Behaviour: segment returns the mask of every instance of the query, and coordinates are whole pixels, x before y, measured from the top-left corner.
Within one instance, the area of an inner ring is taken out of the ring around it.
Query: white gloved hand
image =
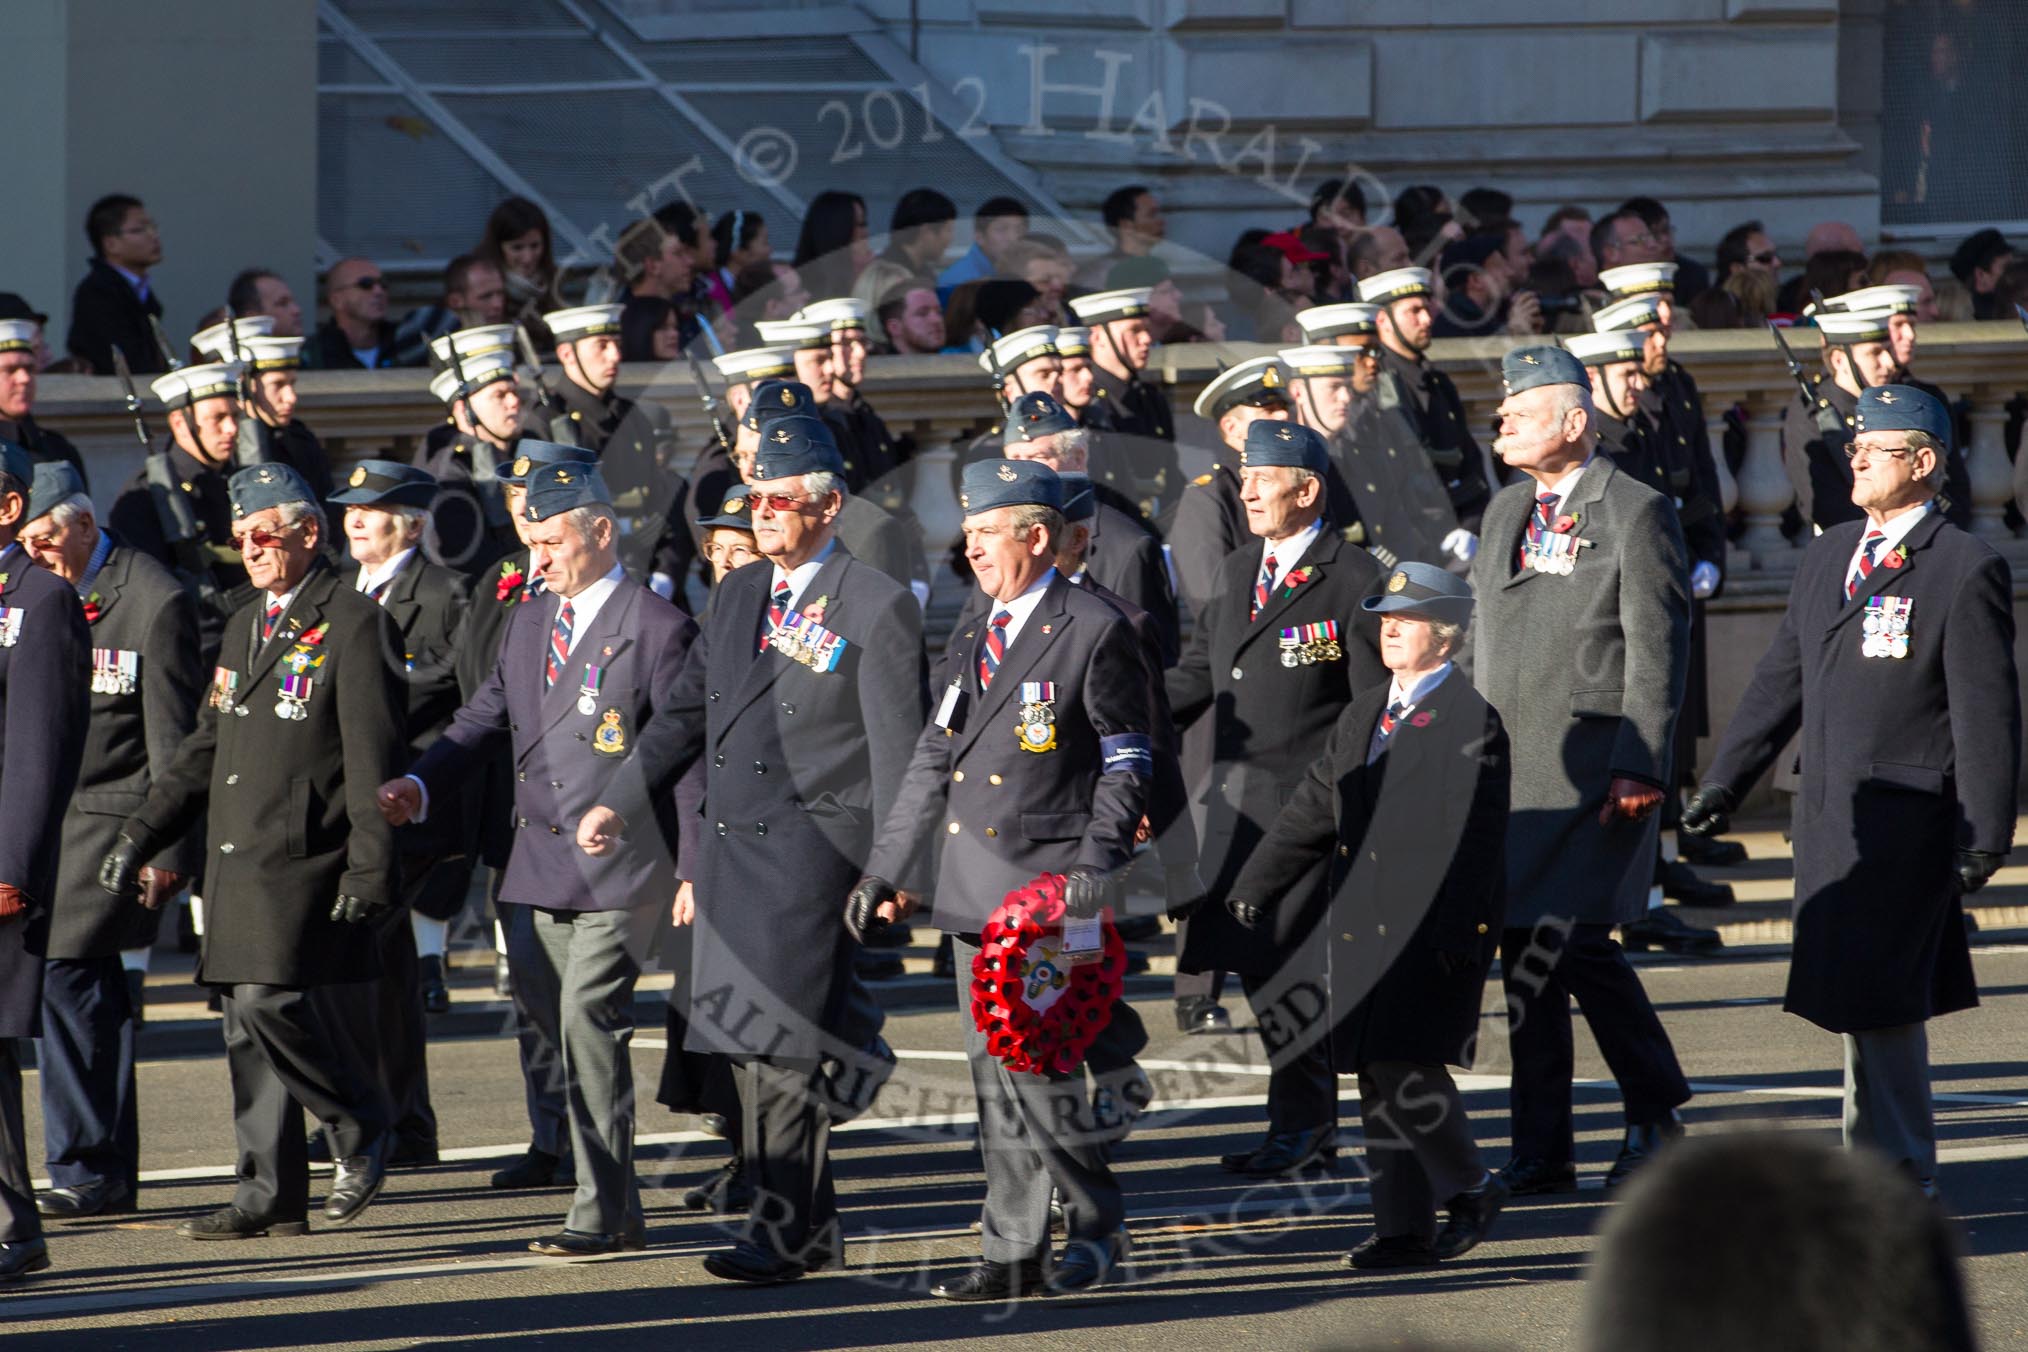
[[[675,592],[675,579],[665,572],[656,571],[651,573],[648,584],[650,589],[663,600],[671,600]]]
[[[1443,549],[1461,562],[1471,563],[1478,549],[1478,539],[1476,535],[1462,528],[1457,528],[1448,533],[1444,538],[1441,545]]]
[[[1699,561],[1693,567],[1690,574],[1690,583],[1693,596],[1697,599],[1706,599],[1714,594],[1720,582],[1720,574],[1717,566],[1708,561]]]

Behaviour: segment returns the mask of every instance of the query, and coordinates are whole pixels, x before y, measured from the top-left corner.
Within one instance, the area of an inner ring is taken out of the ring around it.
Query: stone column
[[[1722,509],[1728,516],[1738,503],[1739,489],[1725,454],[1725,440],[1727,425],[1724,417],[1725,409],[1720,409],[1716,415],[1707,417],[1707,432],[1719,486]]]
[[[1998,547],[2014,538],[2004,519],[2006,503],[2015,494],[2017,467],[2010,465],[2004,448],[2004,431],[2009,393],[1995,387],[1981,385],[1970,391],[1970,437],[1965,449],[1966,467],[1971,485],[1972,532]]]
[[[1783,465],[1781,443],[1783,422],[1792,392],[1755,392],[1747,397],[1748,420],[1746,452],[1737,484],[1738,500],[1747,517],[1740,543],[1752,556],[1756,569],[1769,573],[1794,569],[1799,553],[1781,533],[1781,516],[1794,500],[1794,490]]]

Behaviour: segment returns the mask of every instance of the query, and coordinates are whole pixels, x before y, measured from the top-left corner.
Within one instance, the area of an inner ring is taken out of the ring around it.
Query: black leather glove
[[[1227,911],[1238,924],[1249,930],[1257,928],[1268,916],[1269,908],[1262,904],[1233,895],[1228,897],[1226,904]]]
[[[2005,856],[1998,853],[1960,848],[1954,852],[1954,870],[1961,894],[1970,894],[1982,888],[2005,862]]]
[[[1113,886],[1111,876],[1102,870],[1087,866],[1077,866],[1067,871],[1064,877],[1064,904],[1066,918],[1084,920],[1098,916],[1112,900]]]
[[[1682,810],[1679,825],[1681,831],[1694,836],[1709,836],[1723,834],[1729,829],[1731,812],[1737,808],[1737,801],[1731,790],[1723,786],[1707,784],[1697,790]]]
[[[117,836],[113,846],[102,859],[99,871],[99,883],[106,892],[122,897],[137,896],[139,891],[139,874],[149,852],[128,830],[123,829]]]
[[[844,925],[855,941],[864,943],[868,935],[884,927],[885,923],[876,914],[879,905],[898,898],[898,891],[894,885],[879,877],[868,875],[860,880],[847,896],[843,916]]]
[[[329,915],[333,921],[355,924],[368,922],[388,909],[387,902],[340,894]]]

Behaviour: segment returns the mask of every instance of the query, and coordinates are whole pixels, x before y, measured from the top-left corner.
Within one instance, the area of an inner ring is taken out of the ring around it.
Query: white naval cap
[[[1434,277],[1428,269],[1419,267],[1406,267],[1378,273],[1359,282],[1359,297],[1362,302],[1379,306],[1410,297],[1432,295],[1434,291]]]
[[[1280,356],[1262,356],[1245,360],[1221,372],[1206,386],[1193,403],[1193,412],[1201,417],[1215,419],[1230,409],[1241,405],[1261,403],[1270,399],[1286,404],[1288,400],[1286,389],[1289,377]]]
[[[220,322],[197,333],[191,340],[191,345],[206,356],[218,361],[231,361],[238,355],[243,355],[251,338],[271,336],[275,322],[274,317],[266,315],[254,315],[234,319],[229,322]],[[238,354],[234,349],[234,334],[238,345]]]
[[[1095,325],[1116,320],[1144,317],[1149,314],[1152,288],[1136,287],[1091,293],[1069,301],[1069,307],[1077,319],[1086,325]]]
[[[1599,272],[1599,283],[1616,299],[1638,294],[1673,293],[1677,264],[1668,261],[1624,265]]]
[[[447,404],[466,397],[487,385],[502,380],[515,379],[515,354],[509,349],[495,348],[466,357],[461,356],[458,368],[445,368],[431,378],[430,387],[432,393]]]
[[[1893,312],[1885,309],[1853,310],[1825,309],[1812,318],[1826,340],[1836,343],[1878,342],[1887,340],[1889,328],[1888,322]]]
[[[459,330],[432,340],[429,349],[440,364],[450,365],[453,349],[461,361],[467,361],[473,357],[500,351],[513,352],[516,342],[516,325],[503,323],[477,326]]]
[[[1602,307],[1593,313],[1592,320],[1595,332],[1605,333],[1638,328],[1643,325],[1660,322],[1661,293],[1647,293],[1629,296]]]
[[[1639,361],[1642,356],[1643,338],[1637,330],[1622,329],[1611,331],[1569,335],[1563,338],[1563,346],[1585,366],[1592,367]]]
[[[1805,308],[1804,314],[1816,314],[1820,308],[1823,312],[1841,311],[1849,312],[1880,311],[1890,314],[1912,314],[1920,303],[1922,289],[1912,284],[1879,284],[1865,287],[1827,298],[1821,307],[1813,306]]]
[[[1381,306],[1362,302],[1349,302],[1311,307],[1297,313],[1295,319],[1307,342],[1314,344],[1346,334],[1371,334],[1377,332],[1377,320]]]
[[[790,319],[806,323],[822,324],[830,331],[867,329],[872,308],[865,301],[852,297],[842,297],[813,302],[796,312]]]
[[[0,320],[0,352],[21,351],[35,352],[39,346],[40,326],[36,321],[28,319]]]
[[[1049,324],[1028,327],[1003,336],[991,343],[978,357],[980,367],[990,375],[1005,376],[1025,362],[1039,357],[1059,355],[1060,350],[1056,345],[1057,329]]]
[[[183,408],[201,400],[235,395],[243,367],[237,363],[223,362],[187,366],[160,375],[151,382],[151,390],[169,409]]]
[[[710,360],[722,377],[732,384],[754,383],[766,379],[793,378],[795,370],[793,348],[769,346],[741,349],[713,356]]]
[[[801,319],[790,319],[775,321],[756,321],[755,328],[763,343],[792,350],[803,350],[829,347],[830,327],[828,323],[813,322]]]
[[[614,303],[578,306],[545,313],[542,320],[558,343],[563,343],[600,335],[618,335],[621,330],[622,305]]]

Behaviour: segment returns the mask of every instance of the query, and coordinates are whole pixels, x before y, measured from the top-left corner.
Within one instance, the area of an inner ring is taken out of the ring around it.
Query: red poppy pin
[[[822,595],[801,610],[804,618],[812,623],[822,623],[825,616],[828,599],[828,595]]]
[[[1308,581],[1312,575],[1312,571],[1309,567],[1305,566],[1292,570],[1285,579],[1284,584],[1288,589],[1293,590]]]
[[[1428,710],[1421,710],[1412,714],[1408,720],[1412,726],[1419,728],[1427,727],[1433,719],[1433,712]]]
[[[1552,527],[1553,533],[1566,534],[1574,530],[1577,524],[1576,516],[1566,514],[1557,518]]]
[[[1903,566],[1907,557],[1907,547],[1903,546],[1886,555],[1882,560],[1883,566],[1890,569],[1897,569]]]
[[[324,624],[318,624],[300,635],[295,641],[299,645],[305,646],[321,644],[327,628]]]
[[[502,563],[500,575],[496,588],[496,601],[506,602],[512,594],[522,587],[525,581],[525,576],[518,564],[512,561]]]
[[[88,624],[96,623],[102,612],[103,604],[101,595],[95,591],[84,601],[82,608],[84,616]]]

